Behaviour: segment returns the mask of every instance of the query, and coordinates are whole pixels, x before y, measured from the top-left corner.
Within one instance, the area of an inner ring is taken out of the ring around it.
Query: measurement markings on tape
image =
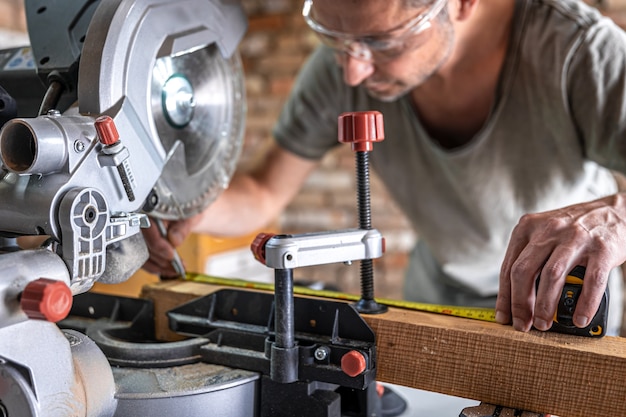
[[[490,308],[453,306],[441,305],[401,300],[381,298],[376,298],[376,302],[392,307],[447,315],[484,321],[495,322],[495,310]],[[274,291],[274,284],[256,282],[240,279],[223,278],[199,274],[188,273],[185,280],[223,286],[268,291]],[[319,297],[349,301],[358,301],[361,297],[358,295],[326,290],[317,290],[302,286],[294,285],[294,294]]]

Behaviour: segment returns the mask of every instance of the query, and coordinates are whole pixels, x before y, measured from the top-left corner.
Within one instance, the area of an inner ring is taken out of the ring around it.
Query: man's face
[[[330,34],[326,39],[321,35],[322,39],[334,46],[337,52],[337,61],[342,66],[346,83],[350,85],[363,84],[371,96],[384,101],[392,101],[419,86],[439,69],[449,55],[453,45],[454,33],[451,23],[443,9],[448,5],[444,0],[430,4],[424,7],[406,7],[403,0],[382,1],[378,0],[314,0],[311,10],[311,15],[320,26],[327,30]],[[337,36],[333,41],[332,32],[336,32]],[[348,38],[343,38],[340,34],[345,34]]]

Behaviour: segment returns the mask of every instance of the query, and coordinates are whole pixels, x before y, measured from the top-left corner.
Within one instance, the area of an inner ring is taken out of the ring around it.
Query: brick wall
[[[245,70],[248,105],[247,125],[244,152],[241,162],[242,167],[250,166],[256,162],[271,140],[271,130],[298,70],[317,41],[305,24],[300,14],[302,0],[242,0],[249,18],[249,30],[240,48]],[[303,189],[279,220],[284,231],[294,233],[338,229],[357,226],[355,185],[354,156],[347,147],[341,147],[324,158],[319,169],[313,173]],[[416,238],[405,218],[389,198],[381,183],[374,174],[372,178],[372,191],[373,225],[386,236],[388,250],[383,258],[375,262],[375,273],[378,295],[399,297],[403,272],[406,262],[406,253]],[[358,264],[353,266],[335,265],[306,268],[295,272],[297,278],[332,282],[345,291],[359,292]],[[0,27],[18,31],[25,31],[24,15],[21,0],[0,0]],[[621,24],[626,24],[626,0],[587,1],[599,7]]]

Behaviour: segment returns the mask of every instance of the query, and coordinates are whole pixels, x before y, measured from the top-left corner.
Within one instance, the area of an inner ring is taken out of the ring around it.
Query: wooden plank
[[[460,318],[391,308],[388,313],[364,317],[377,335],[378,367],[377,380],[531,411],[549,413],[565,417],[618,416],[626,413],[626,339],[615,337],[596,339],[533,331],[526,333],[514,331],[512,327]],[[170,309],[194,298],[214,291],[220,287],[190,282],[170,282],[146,287],[143,295],[155,301],[157,313],[157,334],[162,338],[171,340],[173,335],[168,329],[164,314]]]

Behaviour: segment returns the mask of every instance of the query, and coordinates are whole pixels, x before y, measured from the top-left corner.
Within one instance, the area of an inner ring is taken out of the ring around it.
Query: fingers
[[[508,275],[500,277],[504,285],[510,287],[505,290],[509,297],[503,296],[500,305],[496,305],[500,310],[506,312],[506,307],[510,308],[511,320],[515,329],[526,332],[533,327],[544,332],[551,328],[566,277],[575,266],[582,263],[575,248],[564,245],[554,247],[550,246],[539,246],[528,244],[519,254],[508,270]],[[509,305],[505,305],[508,299]]]
[[[598,310],[608,283],[608,278],[610,273],[610,269],[594,260],[589,259],[583,283],[582,291],[578,300],[576,309],[573,318],[573,322],[576,327],[582,328],[587,327]]]
[[[573,252],[570,248],[557,247],[553,252],[539,273],[536,275],[538,278],[536,299],[533,312],[533,325],[537,330],[546,331],[551,328],[561,295],[566,276],[576,265],[582,263],[577,260],[577,254]]]
[[[500,277],[499,290],[496,302],[496,313],[495,318],[497,323],[504,324],[509,324],[511,321],[511,290],[510,281],[508,278],[509,274],[501,271]],[[505,279],[504,277],[508,277]]]
[[[180,246],[189,235],[195,225],[201,218],[200,216],[196,216],[191,218],[180,221],[173,222],[169,224],[168,231],[168,237],[173,246],[176,247]]]
[[[165,238],[161,234],[155,224],[151,224],[150,228],[141,229],[149,251],[149,260],[144,264],[143,268],[147,271],[158,275],[169,276],[176,276],[177,274],[173,267],[171,262],[174,256],[174,246]]]
[[[519,261],[512,264],[510,277],[511,285],[511,314],[513,327],[517,330],[524,331],[528,331],[532,327],[535,299],[535,280],[541,270],[542,261],[531,261],[533,260]],[[524,258],[525,250],[520,254],[520,258]]]
[[[599,308],[606,288],[610,271],[626,261],[626,201],[622,195],[613,195],[601,199],[566,207],[548,212],[523,215],[513,232],[500,271],[500,286],[496,308],[497,321],[504,324],[511,322],[516,329],[526,331],[533,327],[546,331],[552,324],[566,277],[577,264],[587,268],[582,288],[572,320],[577,327],[587,327]],[[539,285],[534,284],[539,276]]]
[[[534,282],[545,260],[541,255],[546,249],[541,250],[537,245],[533,250],[529,246],[530,236],[528,219],[532,216],[525,216],[515,228],[512,233],[508,248],[501,268],[499,290],[496,306],[496,321],[502,324],[513,323],[513,327],[521,331],[528,331],[532,324],[535,295]]]
[[[510,324],[512,319],[511,312],[511,267],[513,262],[517,257],[525,245],[514,233],[511,239],[501,267],[499,282],[499,290],[496,303],[496,321],[501,324]]]
[[[176,272],[170,262],[162,263],[164,262],[156,262],[152,259],[150,259],[143,265],[143,269],[150,273],[161,276],[166,277],[175,277],[179,275]]]
[[[502,324],[512,323],[516,330],[527,331],[534,327],[539,330],[545,331],[551,328],[567,275],[578,265],[586,267],[587,273],[584,278],[582,291],[573,318],[574,324],[578,327],[586,327],[597,312],[606,288],[610,271],[617,263],[613,261],[612,250],[598,250],[598,245],[591,240],[562,239],[542,240],[536,232],[534,237],[527,238],[522,229],[517,227],[512,236],[511,241],[501,268],[500,285],[496,307],[496,320]],[[579,242],[578,245],[571,242]]]

